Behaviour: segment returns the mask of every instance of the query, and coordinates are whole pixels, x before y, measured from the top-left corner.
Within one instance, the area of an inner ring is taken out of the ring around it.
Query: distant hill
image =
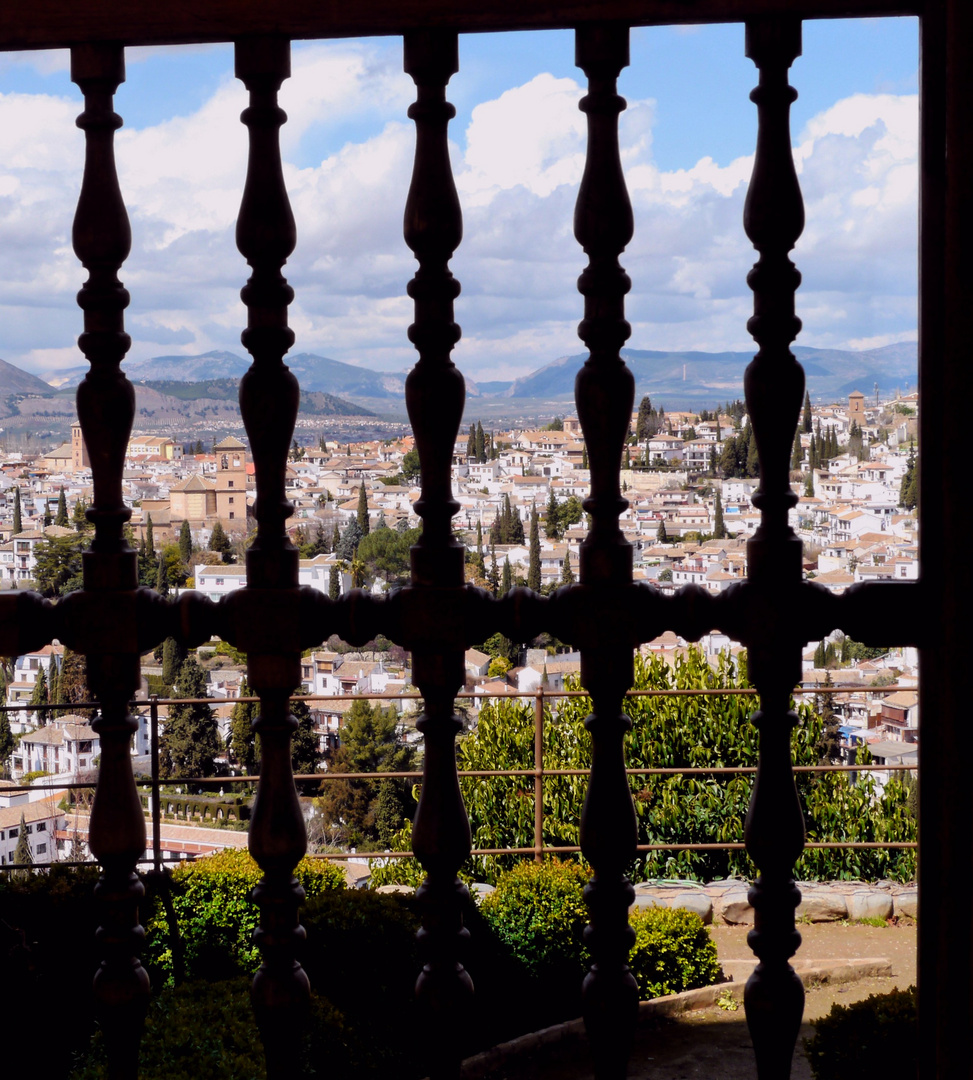
[[[753,358],[755,352],[672,352],[623,349],[622,354],[636,379],[636,400],[645,394],[660,398],[667,408],[676,408],[683,404],[707,404],[742,396],[744,370]],[[838,400],[857,388],[868,397],[877,385],[883,396],[914,386],[917,379],[917,344],[913,342],[890,345],[879,349],[857,352],[796,346],[793,352],[804,368],[811,397],[817,401]],[[488,386],[497,398],[573,401],[575,375],[588,356],[584,353],[563,357],[509,384],[480,383],[481,395]]]
[[[28,394],[51,395],[54,391],[52,386],[37,377],[26,372],[0,359],[0,397],[6,397],[10,395]]]

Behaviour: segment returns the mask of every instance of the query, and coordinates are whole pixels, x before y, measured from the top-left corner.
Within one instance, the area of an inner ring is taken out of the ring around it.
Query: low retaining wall
[[[832,882],[797,882],[803,896],[795,916],[811,922],[850,921],[872,918],[887,920],[894,917],[916,919],[918,898],[916,886],[885,881],[866,883],[854,881]],[[754,912],[748,900],[749,883],[741,879],[729,879],[702,885],[686,882],[671,882],[641,883],[635,886],[635,906],[684,908],[696,912],[708,924],[750,925],[754,920]]]

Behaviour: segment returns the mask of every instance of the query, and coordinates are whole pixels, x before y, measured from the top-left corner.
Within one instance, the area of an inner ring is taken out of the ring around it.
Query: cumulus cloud
[[[417,267],[402,237],[402,214],[411,176],[414,133],[404,113],[415,92],[395,50],[383,44],[339,42],[295,48],[292,77],[280,95],[290,118],[282,133],[286,181],[298,226],[298,245],[285,271],[298,294],[290,312],[299,350],[399,371],[415,359],[405,334],[413,313],[403,288]],[[451,266],[464,289],[455,309],[465,332],[455,358],[474,379],[508,378],[582,348],[575,331],[583,309],[575,284],[586,260],[573,235],[572,214],[584,163],[587,121],[577,106],[585,89],[574,79],[542,74],[474,107],[467,130],[452,132],[451,154],[466,234]],[[803,344],[855,347],[914,336],[916,313],[917,103],[915,95],[861,94],[842,100],[812,118],[795,141],[795,158],[806,205],[807,227],[792,256],[805,278],[798,299]],[[247,93],[229,73],[199,110],[138,130],[122,129],[116,140],[120,180],[133,225],[133,252],[121,274],[132,294],[133,356],[149,356],[164,346],[186,352],[236,348],[245,316],[238,293],[250,272],[235,247],[234,227],[246,170],[246,131],[238,121]],[[635,100],[621,118],[621,151],[637,229],[622,262],[634,282],[627,306],[633,348],[749,348],[745,325],[753,302],[744,278],[756,256],[742,229],[742,213],[752,156],[720,164],[708,156],[681,171],[660,171],[652,154],[653,100]],[[78,362],[72,340],[81,324],[73,296],[84,278],[69,243],[83,160],[83,137],[74,124],[77,102],[48,94],[0,94],[0,305],[5,310],[0,355],[36,370]]]

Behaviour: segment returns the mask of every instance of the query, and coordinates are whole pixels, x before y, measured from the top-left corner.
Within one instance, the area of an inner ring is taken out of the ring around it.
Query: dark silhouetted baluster
[[[77,411],[91,462],[94,498],[86,516],[96,525],[91,549],[83,555],[86,624],[83,628],[89,682],[101,705],[93,725],[102,747],[99,777],[90,824],[89,845],[104,870],[95,892],[103,904],[104,920],[98,934],[105,955],[94,983],[109,1055],[109,1074],[116,1077],[135,1076],[140,1035],[149,992],[148,976],[137,959],[143,935],[138,908],[144,891],[134,869],[145,847],[145,824],[131,768],[130,739],[138,726],[127,705],[140,683],[139,655],[135,644],[134,601],[137,582],[136,556],[123,537],[123,524],[131,516],[122,499],[123,463],[134,415],[134,391],[119,366],[131,343],[122,318],[130,297],[116,276],[130,249],[131,233],[115,170],[113,136],[122,121],[112,110],[114,91],[124,79],[124,55],[120,45],[91,45],[72,49],[71,76],[84,93],[85,107],[77,122],[85,133],[86,150],[84,176],[73,228],[73,248],[90,275],[77,297],[84,314],[84,330],[78,344],[92,366],[77,391]],[[112,613],[109,623],[97,617],[97,611]]]
[[[413,174],[404,217],[404,236],[420,265],[407,290],[415,305],[415,320],[408,333],[420,356],[406,383],[406,399],[420,458],[422,491],[415,509],[424,522],[421,539],[412,549],[412,596],[413,677],[424,698],[424,711],[417,724],[425,739],[423,783],[413,831],[413,847],[427,875],[417,894],[424,918],[419,937],[425,963],[417,984],[417,994],[435,1026],[426,1030],[433,1077],[458,1075],[458,1034],[473,985],[458,959],[464,937],[463,908],[469,901],[468,891],[456,875],[471,849],[470,830],[456,775],[454,740],[463,725],[453,711],[453,699],[464,683],[464,642],[459,634],[449,641],[441,640],[447,611],[435,605],[456,603],[464,582],[464,549],[451,535],[451,518],[458,508],[451,491],[450,465],[464,405],[465,383],[449,356],[461,333],[453,318],[453,302],[460,290],[447,265],[462,236],[462,218],[448,158],[447,125],[456,112],[445,99],[445,86],[458,67],[456,34],[423,30],[405,35],[404,67],[417,86],[417,99],[408,111],[416,126],[416,149]]]
[[[237,228],[237,245],[253,272],[241,295],[248,309],[248,326],[241,337],[254,362],[241,382],[240,404],[255,464],[257,537],[247,553],[248,602],[238,610],[238,635],[257,632],[255,619],[276,627],[277,643],[266,633],[256,648],[248,646],[248,680],[260,698],[260,713],[253,726],[261,739],[261,773],[249,831],[249,848],[265,875],[253,893],[260,910],[260,926],[254,935],[264,959],[253,983],[252,997],[266,1052],[269,1078],[296,1076],[301,1036],[309,1007],[309,983],[295,956],[305,936],[297,915],[304,893],[292,872],[306,850],[306,830],[293,778],[290,739],[297,725],[287,700],[300,681],[300,650],[292,646],[297,615],[298,552],[286,536],[285,523],[292,510],[285,496],[285,470],[299,403],[299,384],[282,360],[295,338],[287,323],[287,308],[294,295],[280,271],[295,246],[296,233],[281,169],[279,129],[287,117],[277,104],[277,91],[290,73],[290,45],[285,39],[261,38],[236,43],[235,72],[250,92],[250,105],[240,117],[249,130],[250,147],[247,176]]]
[[[747,324],[760,349],[745,373],[746,400],[760,456],[760,485],[753,500],[761,512],[761,526],[748,545],[751,621],[747,639],[750,676],[760,692],[760,709],[751,719],[760,732],[759,765],[746,822],[746,845],[760,875],[750,892],[756,926],[747,939],[760,960],[746,986],[745,1005],[761,1080],[783,1080],[788,1076],[803,1009],[804,988],[788,962],[801,943],[793,918],[800,896],[793,879],[793,865],[803,849],[805,827],[791,769],[790,736],[798,717],[789,707],[791,690],[801,677],[801,637],[794,614],[801,585],[801,543],[788,526],[788,511],[798,501],[788,482],[789,456],[804,391],[804,373],[789,349],[801,326],[794,313],[794,295],[801,277],[788,257],[804,226],[803,204],[792,158],[788,108],[797,95],[787,82],[788,69],[800,52],[801,29],[799,20],[778,18],[747,23],[747,53],[760,70],[759,86],[750,94],[758,108],[758,135],[754,168],[745,206],[744,228],[761,256],[747,279],[754,293],[754,315]]]
[[[585,317],[578,329],[591,354],[576,378],[575,397],[591,464],[591,491],[583,506],[592,515],[592,527],[580,550],[580,582],[585,588],[602,593],[623,592],[632,582],[632,553],[619,528],[618,517],[628,504],[620,492],[619,469],[634,399],[634,379],[618,353],[631,331],[624,317],[624,297],[631,283],[617,260],[633,234],[633,218],[619,158],[618,117],[626,102],[616,92],[617,75],[628,62],[628,28],[614,24],[579,28],[576,38],[576,62],[588,76],[589,92],[579,105],[589,119],[587,156],[575,214],[575,234],[590,260],[578,283],[585,300]],[[582,648],[581,679],[592,698],[593,710],[585,722],[592,739],[592,769],[581,820],[581,848],[595,871],[585,894],[592,920],[585,933],[594,961],[584,984],[584,1014],[598,1078],[624,1077],[638,1002],[638,989],[626,962],[634,937],[626,917],[635,894],[624,872],[636,853],[637,835],[635,813],[624,768],[623,738],[631,723],[620,707],[633,678],[632,650],[606,634],[604,647]]]

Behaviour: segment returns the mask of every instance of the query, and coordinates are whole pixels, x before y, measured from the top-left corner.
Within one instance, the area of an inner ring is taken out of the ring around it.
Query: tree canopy
[[[173,778],[212,776],[219,748],[215,718],[211,707],[205,703],[176,703],[169,705],[169,712],[160,739],[160,771],[164,777]],[[194,655],[190,655],[181,665],[174,690],[176,698],[206,698],[206,677]]]

